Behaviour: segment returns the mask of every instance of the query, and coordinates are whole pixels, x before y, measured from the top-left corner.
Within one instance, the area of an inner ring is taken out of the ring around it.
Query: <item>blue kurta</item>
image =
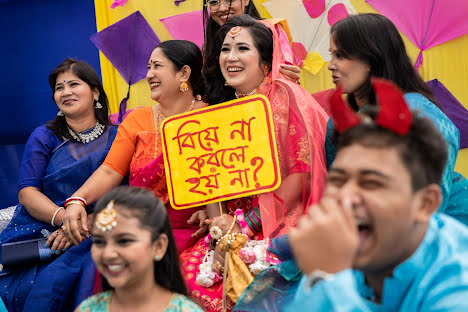
[[[10,312],[19,311],[51,311],[72,310],[84,299],[92,294],[96,270],[90,255],[91,240],[87,239],[77,246],[73,246],[52,262],[44,265],[38,265],[10,272],[0,277],[0,296]],[[85,144],[73,142],[59,138],[50,130],[43,125],[34,130],[27,142],[22,163],[18,185],[19,190],[29,186],[38,188],[52,201],[59,206],[63,206],[65,199],[73,194],[101,164],[104,160],[116,134],[117,126],[107,127],[103,134],[95,140]],[[12,219],[6,228],[0,233],[0,244],[42,238],[41,230],[53,231],[57,228],[33,218],[22,205],[18,205]]]
[[[308,287],[308,279],[304,276],[299,284],[293,302],[286,306],[285,311],[357,311],[468,311],[468,228],[452,218],[441,214],[436,214],[430,220],[427,232],[421,244],[411,257],[396,267],[392,277],[385,278],[380,305],[371,300],[375,294],[365,283],[362,273],[358,271],[346,270],[340,272],[327,279],[320,281],[312,287]]]
[[[419,112],[421,116],[429,118],[433,122],[444,138],[447,144],[448,152],[448,159],[443,174],[441,184],[443,199],[439,211],[452,216],[468,226],[468,180],[460,174],[454,171],[460,143],[459,131],[450,119],[435,105],[422,95],[418,93],[406,93],[405,98],[411,110]],[[330,117],[327,125],[326,144],[325,142],[327,162],[328,168],[334,160],[336,153],[336,149],[332,141],[334,126]]]

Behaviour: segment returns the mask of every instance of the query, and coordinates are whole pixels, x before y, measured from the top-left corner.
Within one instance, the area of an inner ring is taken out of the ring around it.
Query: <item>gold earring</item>
[[[179,89],[181,90],[179,91],[186,92],[188,90],[188,86],[186,82],[181,82],[180,85]]]
[[[263,69],[265,77],[267,77],[269,73],[269,66],[266,64],[264,64],[263,67]]]

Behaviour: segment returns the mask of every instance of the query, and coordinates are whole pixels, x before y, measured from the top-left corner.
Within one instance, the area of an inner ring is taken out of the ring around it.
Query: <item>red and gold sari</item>
[[[325,151],[324,147],[326,127],[328,117],[321,107],[309,93],[297,84],[283,78],[279,72],[280,64],[292,60],[292,52],[287,37],[278,23],[271,26],[270,22],[260,21],[273,31],[274,50],[272,70],[259,87],[257,92],[264,95],[269,99],[272,109],[282,180],[282,184],[278,190],[254,197],[242,198],[227,202],[230,215],[239,208],[246,213],[256,209],[260,212],[261,224],[261,230],[254,235],[253,239],[272,238],[288,232],[291,226],[294,226],[309,205],[318,201],[325,185],[326,169]],[[191,296],[208,311],[221,311],[223,286],[221,281],[208,288],[199,285],[196,281],[198,270],[208,250],[202,238],[194,247],[183,252],[180,256],[183,271]],[[231,310],[235,304],[228,299],[227,308]]]

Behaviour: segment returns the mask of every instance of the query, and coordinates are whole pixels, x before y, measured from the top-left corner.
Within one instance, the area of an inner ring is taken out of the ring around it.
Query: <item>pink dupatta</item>
[[[318,202],[324,188],[326,176],[325,137],[328,116],[322,108],[308,92],[300,86],[282,77],[279,71],[281,63],[293,64],[293,53],[286,34],[279,23],[284,24],[286,20],[274,19],[259,21],[270,29],[273,34],[273,53],[272,70],[259,88],[258,92],[268,97],[272,107],[276,135],[283,182],[288,183],[288,177],[295,173],[303,173],[298,186],[297,181],[285,186],[293,190],[299,188],[301,189],[300,195],[292,202],[287,203],[278,195],[278,191],[264,194],[258,196],[264,237],[274,237],[288,232],[290,227],[296,224],[297,220],[305,211],[308,205]]]

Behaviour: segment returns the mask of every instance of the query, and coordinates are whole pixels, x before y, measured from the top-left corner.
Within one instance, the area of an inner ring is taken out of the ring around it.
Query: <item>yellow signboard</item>
[[[168,191],[171,204],[176,209],[182,209],[230,199],[268,192],[280,187],[281,179],[276,147],[275,136],[270,104],[267,98],[262,95],[254,95],[170,117],[165,120],[161,127],[161,133]]]

